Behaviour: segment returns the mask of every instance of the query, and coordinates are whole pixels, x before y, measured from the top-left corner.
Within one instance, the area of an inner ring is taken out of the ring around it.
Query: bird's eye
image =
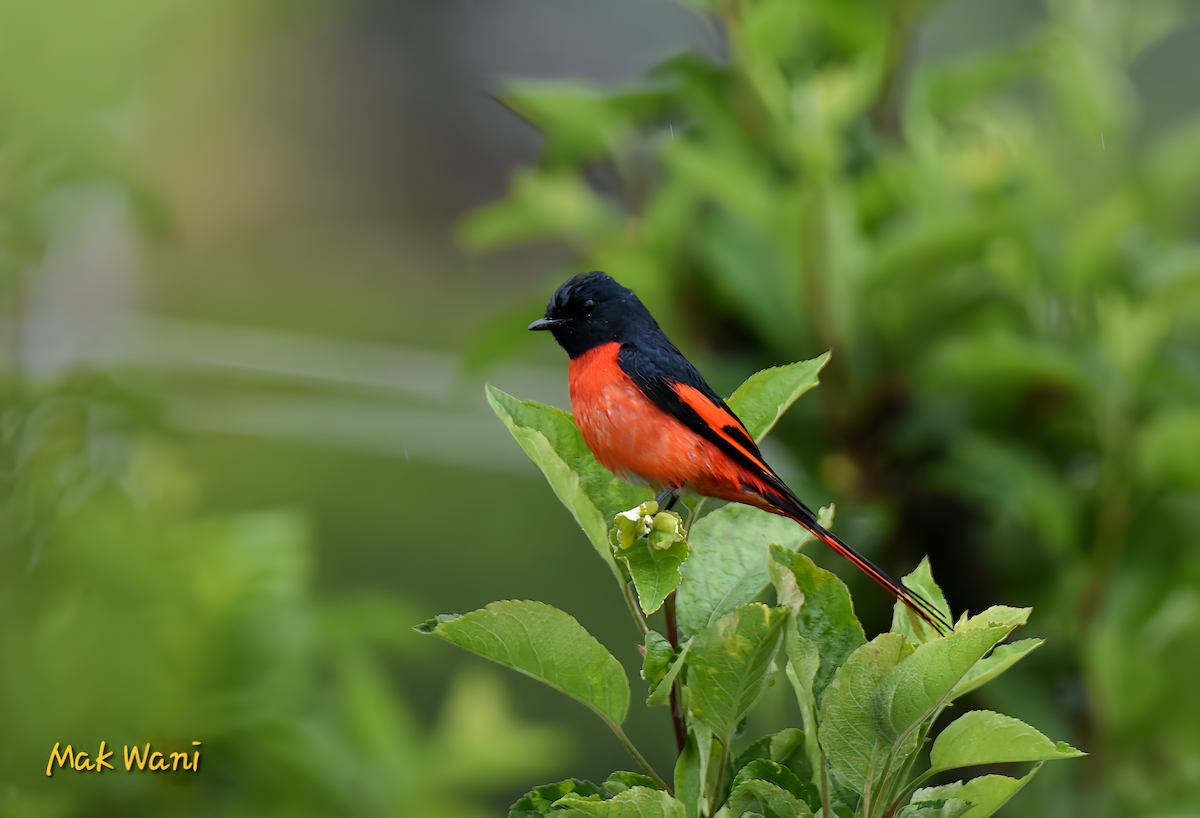
[[[589,299],[583,303],[582,307],[585,311],[589,312],[594,309],[597,303],[593,300]]]

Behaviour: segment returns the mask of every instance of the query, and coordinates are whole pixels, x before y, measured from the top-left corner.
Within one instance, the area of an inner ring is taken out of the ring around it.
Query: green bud
[[[651,547],[657,550],[663,550],[677,542],[686,541],[686,531],[681,517],[673,512],[665,511],[654,516],[652,523],[652,529],[649,535],[649,540]]]
[[[633,509],[618,513],[614,519],[618,548],[623,549],[630,548],[638,538],[646,536],[654,524],[653,515],[657,512],[658,504],[654,501],[648,501]]]
[[[647,632],[645,639],[645,655],[641,672],[642,678],[652,683],[657,683],[664,676],[674,654],[674,650],[667,639],[655,631],[651,630]]]

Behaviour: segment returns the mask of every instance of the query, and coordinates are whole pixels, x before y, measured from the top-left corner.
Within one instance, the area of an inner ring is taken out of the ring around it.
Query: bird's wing
[[[688,361],[672,346],[648,350],[630,345],[621,347],[618,359],[621,368],[647,397],[661,409],[677,419],[694,432],[709,441],[772,488],[794,497],[763,458],[756,444],[740,420]]]
[[[895,597],[901,600],[942,634],[951,632],[953,624],[918,592],[907,589],[821,525],[815,515],[778,476],[763,459],[757,446],[741,422],[723,400],[719,398],[694,368],[673,346],[653,348],[648,352],[640,347],[624,345],[617,356],[621,369],[654,404],[683,423],[694,432],[717,446],[735,462],[744,467],[754,482],[743,484],[803,526],[866,573]]]

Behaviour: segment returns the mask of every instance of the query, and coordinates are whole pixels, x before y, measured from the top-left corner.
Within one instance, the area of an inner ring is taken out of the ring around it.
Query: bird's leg
[[[679,496],[672,487],[667,487],[656,498],[656,502],[662,511],[669,511],[677,501]],[[663,505],[664,501],[667,503],[665,507]]]

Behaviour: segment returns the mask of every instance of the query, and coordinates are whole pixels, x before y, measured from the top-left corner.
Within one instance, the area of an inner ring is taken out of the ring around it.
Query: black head
[[[590,272],[574,276],[559,287],[548,302],[545,316],[528,325],[530,330],[549,330],[572,359],[594,348],[611,342],[626,343],[634,340],[639,333],[646,330],[658,331],[657,324],[635,294],[602,272]]]

